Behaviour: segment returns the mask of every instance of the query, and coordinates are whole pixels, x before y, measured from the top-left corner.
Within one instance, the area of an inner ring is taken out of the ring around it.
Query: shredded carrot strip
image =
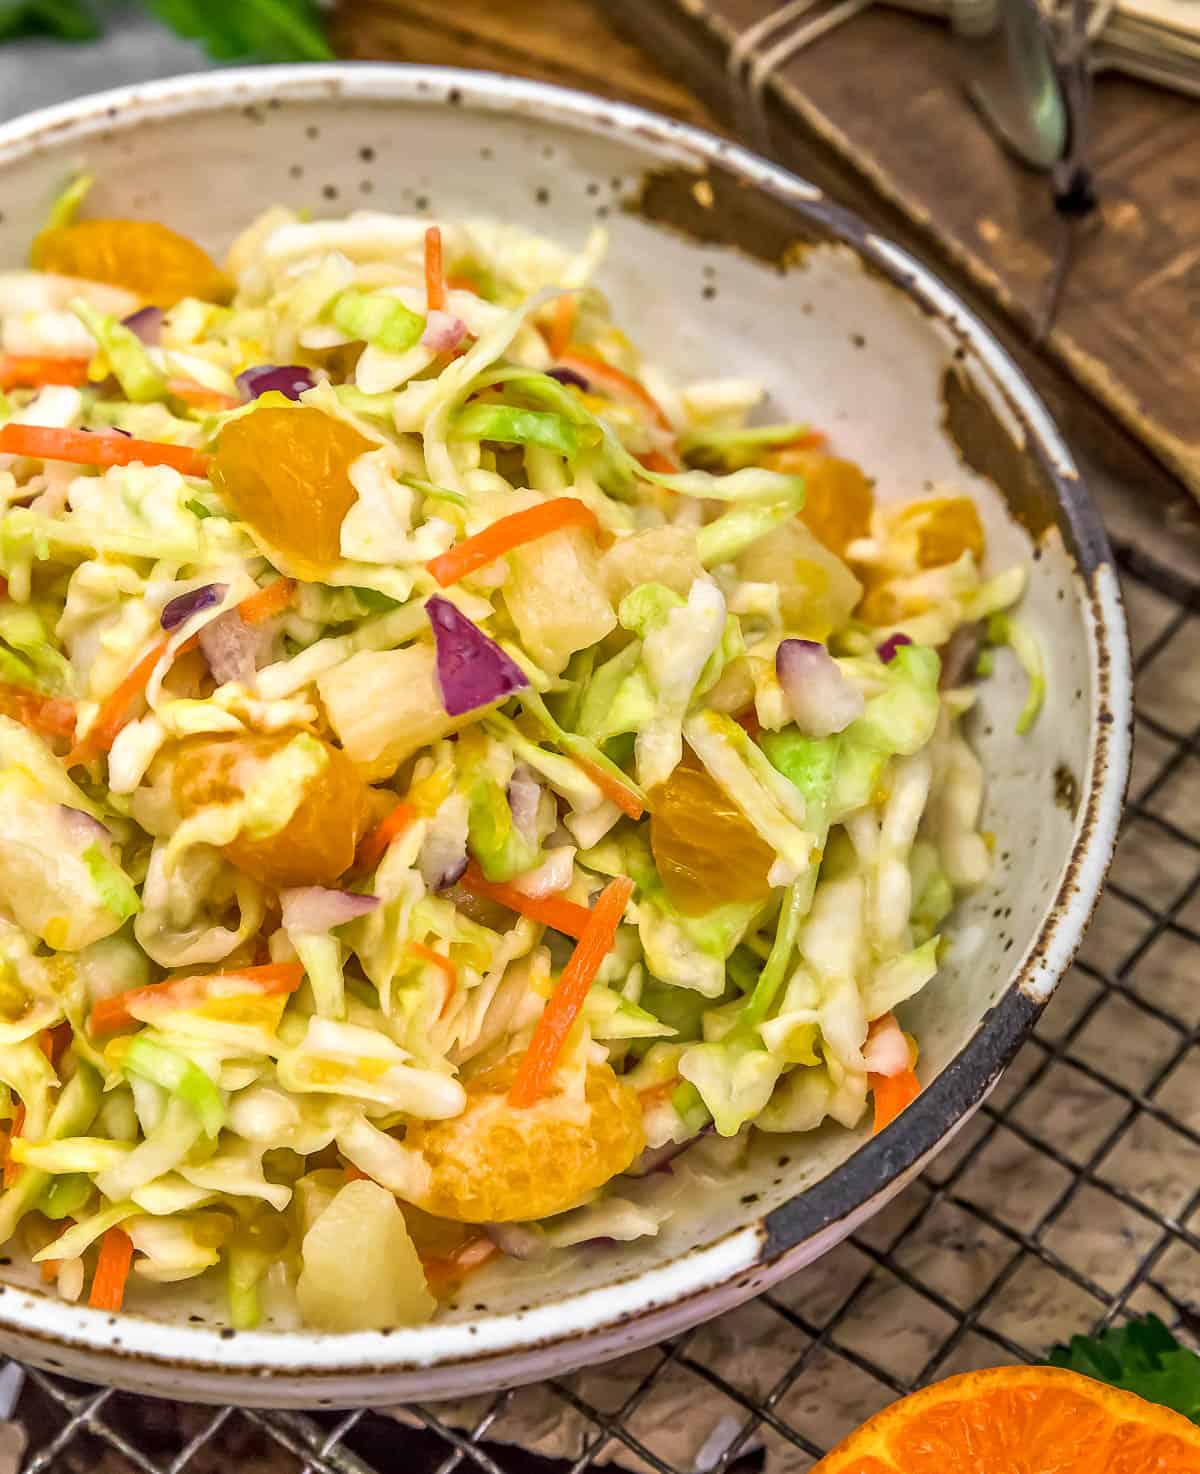
[[[76,722],[76,711],[73,703],[64,699],[44,697],[37,693],[22,687],[0,683],[0,712],[10,716],[25,726],[46,736],[73,738]]]
[[[428,311],[444,310],[446,285],[443,270],[442,247],[442,238],[440,228],[432,225],[425,231],[424,246],[424,269]]]
[[[899,1074],[891,1076],[876,1074],[868,1075],[868,1082],[874,1097],[874,1114],[873,1133],[877,1134],[893,1121],[919,1094],[921,1087],[916,1075],[911,1068]]]
[[[549,351],[556,360],[568,352],[574,329],[578,308],[577,298],[572,294],[563,294],[557,300],[547,340]]]
[[[516,1108],[530,1107],[544,1094],[552,1078],[568,1035],[585,1002],[594,977],[614,943],[616,932],[635,884],[629,877],[610,880],[591,911],[588,922],[562,973],[535,1029],[533,1037],[520,1063],[508,1096],[508,1103]]]
[[[644,1109],[660,1103],[668,1097],[681,1084],[681,1077],[676,1075],[665,1081],[655,1085],[647,1087],[637,1092],[638,1098]]]
[[[762,464],[770,469],[776,469],[782,471],[806,469],[806,462],[802,455],[798,458],[794,453],[803,453],[822,447],[827,441],[828,437],[824,432],[817,430],[809,430],[794,440],[773,448],[764,455]]]
[[[424,944],[409,941],[408,948],[410,952],[424,961],[439,968],[452,989],[457,985],[457,968],[449,957]]]
[[[447,289],[466,291],[477,296],[481,295],[478,282],[473,278],[465,274],[452,274],[447,275],[445,281]]]
[[[355,863],[361,868],[368,869],[374,867],[382,857],[392,841],[419,817],[417,811],[411,804],[401,801],[363,838],[359,845]]]
[[[585,527],[598,532],[598,520],[588,507],[576,497],[558,497],[499,519],[477,534],[464,540],[444,553],[428,561],[426,567],[442,587],[447,587],[480,568],[488,565],[515,548],[569,526]]]
[[[184,475],[203,478],[207,476],[210,457],[190,447],[136,439],[119,434],[15,424],[11,422],[0,429],[0,453],[102,467],[121,466],[137,463],[169,466]]]
[[[63,760],[68,768],[88,762],[96,754],[110,750],[115,738],[128,721],[131,707],[145,689],[158,662],[167,653],[169,642],[164,639],[148,652],[104,701],[95,720],[83,738]],[[284,609],[294,595],[295,581],[284,578],[276,581],[240,603],[237,610],[248,624],[259,623]],[[192,636],[176,648],[176,657],[188,653],[198,647],[198,637]],[[72,733],[75,726],[72,713]]]
[[[653,450],[640,454],[635,457],[644,468],[653,472],[666,473],[672,473],[680,470],[680,464],[676,459],[659,450]]]
[[[63,1261],[58,1260],[45,1260],[40,1263],[40,1278],[43,1283],[48,1284],[56,1280]]]
[[[421,1260],[427,1284],[433,1293],[444,1292],[459,1283],[499,1252],[496,1245],[489,1239],[481,1235],[466,1242],[451,1254],[444,1256],[432,1256]]]
[[[274,996],[295,992],[303,980],[304,970],[300,963],[286,962],[231,969],[227,972],[192,975],[126,991],[97,1001],[90,1012],[89,1029],[93,1035],[108,1033],[134,1022],[130,1009],[146,1002],[161,1002],[183,1008],[203,1002],[210,992],[214,979],[234,978],[246,984],[245,995]]]
[[[3,1172],[0,1181],[5,1188],[12,1186],[18,1179],[23,1169],[21,1165],[12,1159],[11,1150],[12,1139],[21,1135],[25,1124],[26,1110],[23,1102],[17,1102],[8,1138],[5,1143]]]
[[[645,807],[638,795],[608,772],[584,757],[574,754],[570,754],[572,760],[623,813],[636,820],[642,817]]]
[[[64,358],[3,354],[0,358],[0,389],[57,385],[80,387],[88,382],[89,358]]]
[[[659,404],[640,382],[592,352],[572,344],[567,351],[557,355],[559,363],[564,367],[573,369],[591,381],[635,400],[642,405],[661,428],[671,433],[673,427]]]
[[[263,622],[281,612],[289,606],[294,596],[296,587],[295,579],[280,578],[238,604],[238,612],[244,622],[251,625]]]
[[[143,693],[158,662],[168,652],[169,640],[163,640],[149,651],[127,676],[105,699],[95,720],[83,738],[63,759],[67,768],[86,763],[99,753],[109,751],[117,735],[130,719],[130,710],[137,698]],[[198,648],[198,637],[193,635],[179,645],[174,653],[177,658]]]
[[[51,1065],[56,1068],[72,1037],[72,1029],[69,1022],[65,1021],[53,1027],[43,1030],[39,1036],[39,1045]]]
[[[128,720],[130,708],[145,689],[156,665],[167,651],[169,641],[163,640],[149,650],[104,701],[94,722],[83,739],[64,760],[68,768],[87,761],[90,756],[110,749],[118,733]]]
[[[133,1244],[128,1234],[118,1226],[109,1228],[101,1241],[100,1251],[92,1282],[88,1303],[91,1308],[113,1312],[120,1310],[122,1304],[133,1254]]]
[[[556,896],[534,898],[526,895],[508,883],[488,881],[472,860],[462,878],[462,885],[472,894],[495,901],[516,912],[564,934],[579,939],[582,935],[590,916],[588,908]]]
[[[457,968],[449,957],[424,944],[409,941],[407,950],[415,956],[441,970],[446,984],[442,1005],[439,1011],[439,1018],[444,1015],[457,988],[458,982]]]
[[[189,380],[179,379],[170,379],[167,386],[169,393],[192,407],[220,411],[231,410],[239,407],[244,403],[241,399],[212,389]]]

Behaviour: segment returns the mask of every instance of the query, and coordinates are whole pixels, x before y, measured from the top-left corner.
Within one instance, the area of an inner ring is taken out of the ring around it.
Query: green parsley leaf
[[[181,35],[199,42],[213,59],[220,61],[255,60],[272,62],[329,60],[334,56],[323,35],[315,0],[146,0],[148,10]]]
[[[1180,1413],[1194,1423],[1200,1424],[1200,1355],[1182,1346],[1156,1316],[1149,1315],[1120,1327],[1109,1328],[1096,1337],[1073,1336],[1068,1346],[1058,1345],[1052,1348],[1047,1359],[1049,1365],[1065,1368],[1128,1391]]]
[[[47,34],[67,40],[91,40],[99,34],[99,27],[92,6],[85,0],[0,0],[0,41],[33,34]]]

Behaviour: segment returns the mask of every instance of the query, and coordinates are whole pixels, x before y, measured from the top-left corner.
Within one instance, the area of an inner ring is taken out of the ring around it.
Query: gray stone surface
[[[40,38],[23,39],[0,45],[0,119],[6,119],[88,93],[135,82],[199,70],[209,63],[200,47],[177,37],[134,7],[120,7],[110,19],[103,38],[93,43],[73,43]]]

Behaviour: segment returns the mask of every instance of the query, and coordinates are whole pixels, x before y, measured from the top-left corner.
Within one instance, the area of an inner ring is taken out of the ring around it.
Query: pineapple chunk
[[[694,580],[704,577],[705,571],[697,555],[695,530],[665,526],[641,531],[617,540],[600,559],[601,574],[609,597],[615,606],[632,589],[644,583],[660,583],[686,599]]]
[[[510,573],[503,587],[506,604],[524,647],[539,665],[553,675],[560,673],[573,653],[597,643],[616,627],[616,616],[600,578],[598,562],[590,535],[579,529],[565,529],[516,549],[509,555]]]
[[[432,644],[416,643],[394,651],[360,651],[318,678],[318,690],[336,734],[349,756],[376,776],[386,776],[415,751],[468,724],[478,713],[453,718],[446,714],[436,676],[436,656]]]
[[[793,519],[759,540],[743,553],[736,563],[740,577],[747,581],[778,584],[780,592],[780,609],[788,630],[809,639],[825,641],[831,632],[846,622],[862,595],[862,586],[843,561],[827,549],[800,521]]]
[[[395,1197],[374,1182],[360,1178],[343,1186],[306,1234],[302,1244],[303,1267],[296,1288],[299,1307],[306,1324],[321,1330],[346,1332],[418,1324],[430,1320],[437,1305],[427,1286],[422,1266]]]

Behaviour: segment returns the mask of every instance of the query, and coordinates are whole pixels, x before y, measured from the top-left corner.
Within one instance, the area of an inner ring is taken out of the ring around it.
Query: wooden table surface
[[[471,67],[519,74],[628,100],[716,131],[729,131],[685,79],[671,74],[664,63],[680,59],[656,41],[649,24],[658,0],[609,6],[602,0],[339,0],[331,38],[340,55],[354,59],[380,59]],[[1200,553],[1200,521],[1176,479],[1104,408],[1087,396],[1060,366],[1035,353],[1005,319],[964,281],[956,281],[1038,387],[1076,448],[1114,482],[1137,488],[1123,508],[1129,537],[1162,538],[1164,521],[1173,540],[1186,539]],[[816,135],[791,138],[787,162],[946,274],[954,276],[900,212]]]

